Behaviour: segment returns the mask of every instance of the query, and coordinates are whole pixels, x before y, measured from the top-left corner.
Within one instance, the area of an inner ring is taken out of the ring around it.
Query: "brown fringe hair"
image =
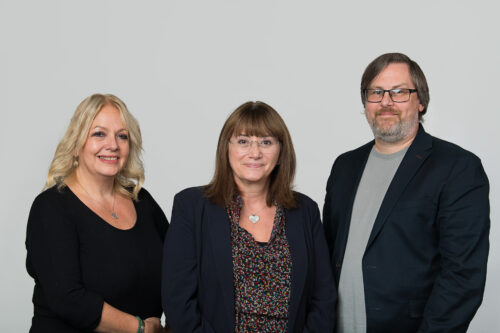
[[[235,194],[239,193],[228,158],[228,147],[231,136],[243,133],[250,136],[274,136],[280,141],[280,155],[276,166],[270,175],[269,189],[266,200],[268,206],[275,202],[288,209],[297,208],[297,200],[292,189],[296,165],[296,158],[290,134],[282,118],[272,107],[265,103],[257,101],[258,102],[247,102],[238,107],[227,119],[220,133],[218,142],[214,175],[210,183],[204,187],[205,196],[211,201],[222,206],[228,205]]]

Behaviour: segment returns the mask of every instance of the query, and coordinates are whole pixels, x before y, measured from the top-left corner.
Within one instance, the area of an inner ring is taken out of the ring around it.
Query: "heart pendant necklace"
[[[255,224],[260,221],[260,216],[257,214],[259,213],[265,208],[268,206],[266,205],[261,209],[254,213],[253,213],[248,217],[251,223]]]
[[[260,217],[259,216],[255,214],[251,214],[249,217],[249,220],[254,224],[256,224],[260,219]]]

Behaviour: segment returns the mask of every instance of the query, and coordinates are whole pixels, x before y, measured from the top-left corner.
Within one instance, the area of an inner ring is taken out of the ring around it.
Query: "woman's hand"
[[[164,332],[162,327],[161,324],[160,318],[156,317],[151,317],[144,319],[145,329],[145,333],[160,333]]]

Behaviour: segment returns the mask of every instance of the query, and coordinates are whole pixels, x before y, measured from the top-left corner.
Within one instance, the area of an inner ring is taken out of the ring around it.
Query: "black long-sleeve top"
[[[27,254],[26,264],[28,273],[34,278],[35,284],[33,297],[34,313],[30,332],[88,332],[96,328],[100,321],[104,301],[122,311],[145,318],[153,316],[160,317],[162,312],[161,303],[161,265],[163,240],[168,227],[168,222],[162,210],[147,191],[143,188],[139,193],[139,200],[134,202],[137,215],[136,225],[127,230],[116,229],[90,210],[67,186],[60,191],[54,187],[43,192],[35,199],[29,215],[26,240]]]

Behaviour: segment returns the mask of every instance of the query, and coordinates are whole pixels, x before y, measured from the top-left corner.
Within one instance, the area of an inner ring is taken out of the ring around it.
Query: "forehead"
[[[378,87],[386,89],[398,86],[412,87],[414,86],[409,69],[409,66],[405,63],[391,63],[384,68],[373,80],[370,85],[372,87]]]
[[[92,123],[92,126],[100,126],[105,125],[110,123],[117,124],[121,126],[124,126],[124,121],[123,117],[121,113],[115,106],[110,105],[106,105],[101,108],[101,109],[97,114]]]
[[[271,131],[267,128],[266,127],[261,125],[259,126],[254,126],[257,124],[245,124],[247,125],[240,124],[240,126],[236,126],[233,133],[234,136],[244,135],[249,136],[255,136],[259,137],[272,136]]]

